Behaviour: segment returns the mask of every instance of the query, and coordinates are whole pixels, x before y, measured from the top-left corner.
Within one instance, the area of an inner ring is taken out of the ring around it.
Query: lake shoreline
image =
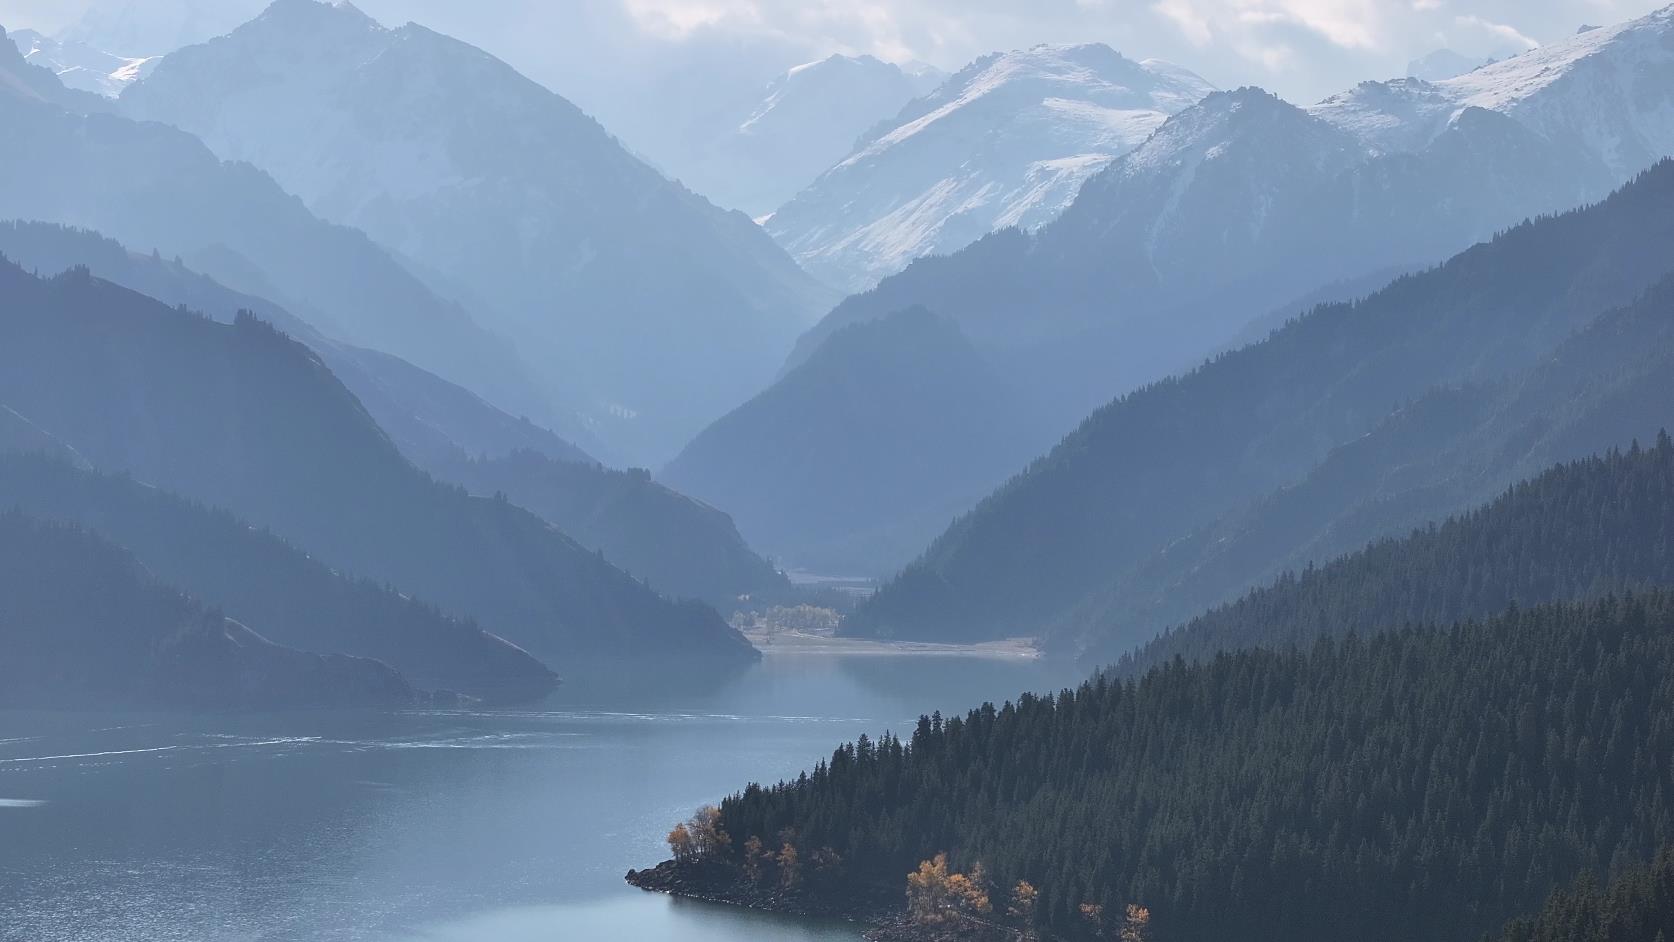
[[[888,895],[880,891],[872,900],[860,902],[825,900],[776,888],[766,888],[747,879],[735,868],[718,862],[683,864],[667,859],[649,870],[628,870],[625,881],[641,890],[709,903],[803,918],[840,921],[856,925],[866,942],[1015,942],[1023,936],[1018,930],[991,924],[974,924],[959,926],[925,927],[912,924],[898,905],[884,902]]]
[[[1044,656],[1032,638],[1017,638],[971,644],[849,638],[800,630],[783,629],[779,630],[747,630],[742,633],[764,656],[787,655],[829,655],[887,657],[949,657],[1020,661],[1038,661]]]

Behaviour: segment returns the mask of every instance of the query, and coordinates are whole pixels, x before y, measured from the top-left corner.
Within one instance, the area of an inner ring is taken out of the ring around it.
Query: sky
[[[1444,46],[1473,57],[1499,56],[1570,35],[1583,23],[1602,24],[1637,16],[1664,5],[1667,0],[355,0],[364,11],[391,25],[413,20],[481,46],[603,117],[632,122],[634,102],[658,97],[678,109],[715,89],[756,88],[784,67],[836,52],[874,54],[893,61],[920,60],[951,71],[983,53],[1047,42],[1106,42],[1132,58],[1163,58],[1191,68],[1221,88],[1257,84],[1294,102],[1309,103],[1362,80],[1401,76],[1410,60]],[[101,7],[95,20],[163,23],[156,31],[164,38],[240,21],[264,5],[263,0],[0,0],[0,24],[54,31],[73,25],[91,4]],[[138,27],[125,26],[125,35],[140,41]],[[114,49],[123,54],[146,54],[153,49]]]

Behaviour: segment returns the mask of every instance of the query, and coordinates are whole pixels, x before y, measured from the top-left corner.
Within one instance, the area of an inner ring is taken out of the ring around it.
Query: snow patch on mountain
[[[60,41],[28,29],[19,29],[9,35],[28,63],[50,69],[66,87],[114,98],[128,85],[149,73],[157,64],[159,57],[125,57],[102,51],[77,41]]]
[[[1037,47],[980,58],[932,93],[909,104],[895,119],[862,138],[853,152],[777,211],[765,225],[814,274],[845,290],[861,290],[923,255],[952,252],[996,229],[1011,226],[1033,230],[1057,217],[1072,201],[1084,182],[1115,158],[1139,145],[1169,117],[1214,91],[1207,82],[1180,67],[1155,60],[1135,62],[1100,44]]]
[[[1634,20],[1591,30],[1438,82],[1413,78],[1366,83],[1311,107],[1314,114],[1355,134],[1382,152],[1418,151],[1434,140],[1467,109],[1475,107],[1506,114],[1541,135],[1575,141],[1619,179],[1625,179],[1663,156],[1674,154],[1674,9],[1673,5]]]

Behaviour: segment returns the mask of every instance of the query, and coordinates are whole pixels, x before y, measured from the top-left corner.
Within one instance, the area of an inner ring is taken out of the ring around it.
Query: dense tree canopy
[[[1558,467],[1534,479],[1518,484],[1487,506],[1411,533],[1407,538],[1386,540],[1318,568],[1290,574],[1232,604],[1210,611],[1160,638],[1123,662],[1121,668],[1134,674],[1178,656],[1201,660],[1221,650],[1250,646],[1306,645],[1321,634],[1379,630],[1404,624],[1439,623],[1494,614],[1512,603],[1526,605],[1599,596],[1628,589],[1674,584],[1674,445],[1665,432],[1649,450],[1638,447]]]
[[[1083,903],[1120,913],[1130,902],[1150,907],[1158,939],[1470,939],[1535,908],[1558,881],[1646,858],[1674,834],[1674,595],[1653,593],[1578,605],[1515,609],[1486,622],[1321,640],[1308,653],[1261,651],[1226,654],[1199,665],[1172,663],[1135,682],[1099,679],[1073,691],[974,710],[960,719],[923,718],[906,744],[892,736],[848,745],[797,781],[746,789],[722,805],[722,825],[739,846],[753,838],[794,832],[800,846],[837,854],[842,868],[808,878],[808,892],[899,898],[903,876],[941,850],[963,871],[980,862],[997,888],[1029,882],[1038,893],[1033,917],[1044,930],[1071,937],[1087,932]]]

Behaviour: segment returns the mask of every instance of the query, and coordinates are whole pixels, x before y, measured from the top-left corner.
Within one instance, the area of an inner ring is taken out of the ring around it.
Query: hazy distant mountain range
[[[65,86],[114,98],[128,85],[148,74],[157,64],[157,57],[130,58],[116,55],[93,48],[81,42],[56,40],[32,30],[16,30],[10,36],[28,63],[50,69]]]
[[[907,561],[952,519],[1014,471],[1018,456],[1041,451],[1055,437],[1024,389],[1016,389],[960,332],[953,320],[912,308],[883,319],[845,328],[768,389],[705,429],[662,474],[670,485],[732,510],[748,540],[790,564],[823,572],[882,576]]]
[[[1664,162],[1599,206],[1518,227],[1429,271],[1397,281],[1364,301],[1323,306],[1251,346],[1116,400],[952,527],[850,620],[850,630],[902,637],[984,637],[1053,623],[1067,647],[1093,646],[1106,655],[1143,640],[1175,617],[1230,598],[1283,565],[1299,565],[1455,510],[1549,464],[1657,433],[1670,390],[1668,287],[1634,301],[1674,272],[1674,162]]]
[[[687,436],[764,385],[792,341],[833,300],[745,215],[717,208],[636,159],[589,116],[482,51],[414,24],[387,30],[348,4],[279,0],[257,18],[221,38],[172,53],[121,98],[121,110],[132,118],[165,122],[200,136],[220,157],[259,165],[322,217],[359,228],[395,252],[444,296],[464,299],[481,324],[512,340],[550,396],[569,403],[577,394],[602,435],[635,461],[671,454]]]
[[[861,136],[914,99],[933,90],[947,75],[929,66],[904,67],[869,56],[836,55],[797,66],[774,78],[757,97],[725,108],[702,128],[679,154],[662,158],[666,169],[687,185],[720,204],[759,217],[771,213],[848,154]]]

